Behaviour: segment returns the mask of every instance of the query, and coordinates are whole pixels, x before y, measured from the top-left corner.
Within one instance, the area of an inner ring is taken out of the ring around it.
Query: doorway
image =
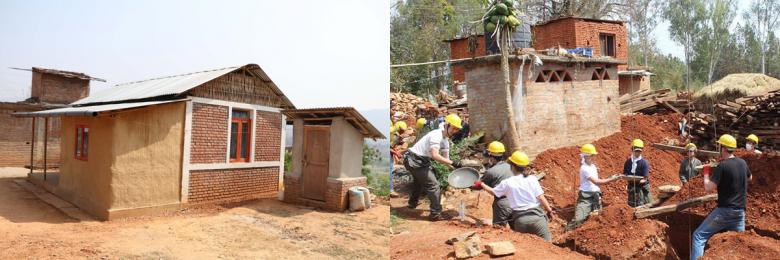
[[[327,186],[327,180],[329,173],[329,157],[330,125],[305,125],[304,128],[303,160],[302,183],[302,193],[304,198],[321,201],[325,201],[325,197]]]

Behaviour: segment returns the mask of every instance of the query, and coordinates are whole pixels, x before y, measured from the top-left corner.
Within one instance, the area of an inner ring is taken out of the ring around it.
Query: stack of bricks
[[[530,72],[526,63],[523,79],[522,94],[512,98],[515,120],[522,147],[531,157],[547,149],[583,144],[619,131],[620,125],[618,90],[618,80],[614,78],[607,80],[590,80],[596,68],[605,69],[607,74],[616,75],[615,65],[597,64],[559,64],[548,62],[541,66],[536,67]],[[488,141],[502,137],[507,126],[508,114],[500,113],[507,105],[507,98],[501,91],[504,87],[498,62],[470,64],[466,72],[469,98],[470,125],[474,131],[484,131]],[[572,81],[535,82],[535,76],[543,70],[564,70],[573,77]],[[518,67],[514,65],[512,83],[517,82]]]
[[[279,161],[281,154],[281,141],[282,121],[281,114],[277,113],[261,111],[256,111],[255,150],[255,161]]]
[[[230,202],[261,198],[273,198],[277,196],[278,189],[279,167],[264,167],[262,168],[228,169],[218,170],[195,170],[190,172],[190,180],[188,202],[191,203],[214,202]]]
[[[226,162],[228,123],[228,107],[225,106],[211,105],[199,103],[193,103],[192,115],[193,119],[192,126],[191,158],[190,163],[222,163]]]

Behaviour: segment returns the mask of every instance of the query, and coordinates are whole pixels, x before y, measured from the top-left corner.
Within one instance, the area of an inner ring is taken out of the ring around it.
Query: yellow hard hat
[[[389,124],[391,124],[390,128],[390,132],[392,133],[396,132],[396,128],[394,124],[392,122]]]
[[[697,146],[693,143],[688,143],[687,145],[686,143],[685,149],[687,150],[691,148],[696,149],[697,149]]]
[[[402,121],[399,121],[395,123],[395,126],[396,130],[404,130],[408,128],[407,124],[406,123]]]
[[[494,154],[503,154],[505,151],[505,145],[498,141],[494,141],[490,143],[489,144],[487,149],[489,153]]]
[[[445,122],[450,125],[458,129],[461,129],[462,127],[462,119],[456,114],[450,114],[445,117]]]
[[[717,142],[718,143],[726,147],[731,148],[736,148],[737,146],[737,142],[734,136],[727,134],[725,134],[721,136]]]
[[[526,166],[530,163],[529,157],[524,152],[518,151],[516,151],[512,153],[513,154],[509,157],[509,161],[510,161],[516,165],[525,167]]]
[[[634,139],[631,143],[633,148],[634,147],[643,148],[644,146],[644,142],[640,139]]]
[[[586,144],[581,147],[581,152],[587,154],[593,155],[598,154],[594,145],[590,144]]]
[[[747,136],[746,139],[754,142],[754,143],[758,144],[759,140],[757,136],[753,134],[751,134]]]
[[[427,122],[428,121],[424,118],[419,118],[418,120],[417,118],[416,124],[417,128],[422,128]]]

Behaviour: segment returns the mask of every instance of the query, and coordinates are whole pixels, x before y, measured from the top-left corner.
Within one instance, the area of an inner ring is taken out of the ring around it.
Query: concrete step
[[[39,199],[50,205],[54,207],[68,216],[74,219],[81,221],[96,221],[92,216],[84,212],[72,204],[37,186],[23,179],[13,180],[16,184],[33,194]]]

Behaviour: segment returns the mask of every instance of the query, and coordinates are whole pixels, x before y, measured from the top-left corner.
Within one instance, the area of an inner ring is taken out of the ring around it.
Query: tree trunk
[[[685,47],[684,46],[685,58],[685,65],[686,69],[685,73],[686,75],[685,82],[686,86],[686,91],[690,92],[689,75],[690,77],[689,58],[689,48],[687,43]]]
[[[502,29],[500,37],[501,47],[500,45],[501,53],[501,64],[505,93],[503,93],[506,98],[506,106],[507,116],[508,128],[504,140],[508,144],[512,151],[519,150],[520,146],[519,136],[514,118],[514,113],[512,104],[512,89],[510,75],[510,68],[508,59],[509,57],[509,46],[511,34],[508,29]],[[517,80],[522,80],[522,78],[518,78]]]

